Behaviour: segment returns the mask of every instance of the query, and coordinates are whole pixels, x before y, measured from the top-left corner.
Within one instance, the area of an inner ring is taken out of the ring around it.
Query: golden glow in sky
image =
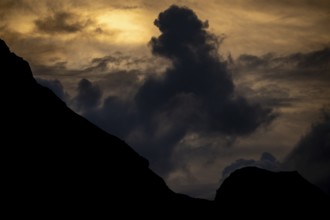
[[[169,0],[160,2],[143,0],[123,1],[110,1],[100,0],[91,2],[83,0],[71,1],[20,1],[0,0],[0,36],[16,51],[24,53],[21,48],[34,47],[34,58],[40,52],[41,59],[55,60],[53,56],[45,59],[45,50],[55,54],[61,54],[64,61],[66,52],[74,50],[73,54],[85,54],[87,48],[91,55],[106,55],[109,50],[125,51],[135,49],[143,53],[148,52],[147,45],[151,37],[159,34],[158,29],[152,24],[158,14],[172,4],[184,5],[193,9],[201,19],[209,21],[209,30],[217,35],[225,35],[226,37],[220,51],[226,56],[229,52],[234,58],[244,53],[249,54],[261,55],[270,52],[281,54],[287,54],[298,51],[303,52],[318,49],[330,44],[330,32],[328,26],[330,19],[330,4],[326,1],[321,0],[317,1],[292,0],[288,1],[262,1],[258,0],[234,1],[217,0],[203,1],[183,0],[179,1]],[[41,50],[40,44],[44,45]]]
[[[119,10],[117,11],[111,11],[103,14],[97,17],[98,22],[103,29],[109,32],[108,41],[118,44],[144,44],[150,39],[151,33],[151,28],[147,27],[141,20],[145,19],[138,12],[134,12],[124,11]]]

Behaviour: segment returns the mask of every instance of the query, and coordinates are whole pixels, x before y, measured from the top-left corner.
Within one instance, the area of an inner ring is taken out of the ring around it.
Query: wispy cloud
[[[89,19],[84,21],[75,14],[73,13],[63,11],[59,11],[49,16],[35,20],[35,24],[39,31],[50,34],[63,33],[75,33],[82,30],[88,25],[92,22]]]

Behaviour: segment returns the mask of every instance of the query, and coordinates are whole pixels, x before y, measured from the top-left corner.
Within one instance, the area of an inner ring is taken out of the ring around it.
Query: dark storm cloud
[[[80,20],[79,16],[75,15],[75,14],[63,11],[60,11],[43,18],[38,18],[40,19],[35,20],[35,24],[38,29],[39,30],[43,32],[51,34],[58,33],[74,33],[82,30],[88,25],[90,21],[88,20],[82,21],[84,20]]]
[[[100,104],[100,100],[102,96],[102,92],[100,88],[96,85],[93,85],[89,80],[85,79],[81,79],[79,83],[78,84],[77,92],[78,92],[77,96],[73,99],[73,105],[75,109],[81,112],[95,108]]]
[[[150,43],[154,54],[170,59],[173,65],[165,73],[163,79],[149,78],[140,89],[136,96],[137,105],[140,111],[152,115],[162,110],[170,111],[183,111],[190,122],[185,129],[190,129],[217,131],[225,134],[234,135],[243,135],[251,133],[262,124],[270,121],[273,117],[270,109],[265,109],[258,105],[249,104],[245,98],[236,96],[234,89],[234,85],[225,63],[223,63],[217,53],[218,45],[221,40],[206,31],[208,24],[199,20],[195,13],[190,9],[183,7],[172,6],[160,14],[154,23],[159,28],[162,33],[158,38],[153,38]],[[191,108],[186,108],[179,103],[188,96],[193,106],[199,108],[197,112],[191,110]]]
[[[330,195],[330,113],[325,111],[321,120],[313,125],[310,130],[298,143],[292,152],[288,155],[283,164],[283,168],[292,170],[296,170],[302,174],[306,178],[313,183],[317,185]]]
[[[212,133],[232,136],[247,135],[255,131],[260,125],[268,123],[274,118],[271,109],[266,109],[257,104],[251,104],[243,97],[236,95],[234,85],[226,65],[217,54],[218,47],[222,40],[206,31],[208,24],[199,20],[196,14],[191,10],[185,7],[172,6],[160,14],[154,23],[162,32],[160,36],[152,38],[150,44],[153,54],[169,59],[172,65],[161,75],[147,77],[142,86],[140,86],[132,100],[123,100],[118,97],[112,96],[108,97],[100,108],[85,112],[85,116],[110,132],[118,135],[131,142],[139,152],[150,159],[151,165],[158,173],[165,174],[171,169],[171,156],[174,148],[185,135],[190,132],[199,132],[205,135]],[[114,62],[114,57],[105,57],[100,59],[93,59],[93,68],[102,71],[108,67],[109,63]],[[83,99],[76,97],[78,101],[83,103]]]

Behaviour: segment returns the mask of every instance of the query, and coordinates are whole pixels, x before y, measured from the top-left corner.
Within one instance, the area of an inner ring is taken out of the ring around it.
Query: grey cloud
[[[231,65],[235,80],[239,83],[236,84],[240,94],[245,94],[250,100],[259,102],[266,106],[275,108],[290,107],[295,107],[296,104],[307,103],[312,103],[319,104],[320,107],[328,102],[328,97],[330,85],[330,51],[328,47],[307,53],[296,53],[283,56],[279,56],[271,53],[261,56],[257,56],[245,54],[237,58]]]
[[[293,150],[286,158],[282,165],[283,169],[296,170],[302,174],[306,178],[313,183],[317,185],[327,193],[330,195],[330,115],[329,111],[324,110],[322,114],[323,115],[320,121],[312,125],[310,131],[306,135],[302,137]]]
[[[140,72],[148,68],[148,64],[157,62],[155,60],[149,57],[133,57],[128,55],[124,55],[118,52],[116,52],[109,55],[102,57],[97,57],[86,63],[83,68],[77,69],[67,69],[67,61],[58,61],[51,65],[34,65],[33,67],[38,74],[45,75],[57,74],[64,75],[78,76],[83,77],[86,75],[93,77],[103,75],[110,75],[117,72]]]
[[[217,131],[225,134],[238,135],[248,134],[253,131],[262,124],[272,120],[273,116],[270,109],[265,109],[257,104],[252,105],[243,97],[236,96],[234,85],[226,65],[217,54],[219,39],[206,31],[208,24],[199,20],[196,14],[190,9],[183,7],[172,6],[160,14],[158,18],[154,23],[159,28],[162,33],[158,38],[153,38],[150,43],[154,54],[170,59],[172,62],[172,67],[167,70],[163,79],[160,80],[153,78],[148,79],[138,92],[136,96],[136,100],[139,110],[148,114],[153,114],[164,108],[170,103],[182,96],[189,95],[194,103],[199,107],[198,115],[196,115],[187,108],[185,111],[186,115],[191,115],[191,127],[195,129],[208,129],[212,131]],[[176,107],[182,108],[179,105],[171,107],[172,110]]]
[[[119,71],[112,71],[108,74],[97,81],[98,85],[104,90],[107,90],[107,94],[111,96],[120,96],[120,99],[125,100],[131,100],[131,99],[135,94],[141,85],[141,83],[139,79],[139,76],[143,74],[140,71],[136,70],[127,71],[121,70],[117,70]]]
[[[297,62],[297,66],[301,68],[312,68],[325,69],[329,69],[330,67],[330,48],[324,48],[324,49],[304,54],[300,53],[292,55],[289,57],[292,61],[296,61]]]
[[[102,96],[102,92],[100,88],[96,85],[92,84],[89,80],[85,79],[81,79],[79,83],[78,84],[77,92],[78,92],[77,96],[74,98],[72,102],[75,109],[80,112],[84,112],[84,111],[96,108],[100,103],[101,98]]]
[[[269,83],[256,89],[252,89],[250,86],[252,85],[245,85],[243,84],[238,86],[237,91],[241,94],[243,94],[252,102],[262,103],[262,106],[266,106],[271,108],[276,109],[284,107],[292,107],[296,101],[301,101],[301,98],[297,97],[292,97],[290,93],[291,91],[288,89],[282,87],[274,83]]]
[[[46,65],[32,65],[32,68],[35,75],[39,76],[43,76],[47,75],[49,76],[60,75],[68,75],[70,71],[66,68],[67,62],[56,62],[56,63],[50,66]]]
[[[60,11],[46,17],[35,20],[35,24],[38,29],[39,30],[43,32],[51,34],[58,33],[74,33],[82,30],[89,24],[90,20],[81,20],[78,15],[73,14],[73,13],[62,11]]]
[[[82,93],[77,91],[77,84],[82,78],[86,78],[91,82],[92,86],[98,87],[102,92],[102,93],[105,100],[108,96],[117,98],[120,100],[124,100],[127,102],[132,102],[132,98],[143,82],[142,78],[146,75],[145,70],[151,67],[145,67],[151,63],[149,58],[140,57],[140,58],[131,57],[127,55],[123,55],[118,53],[115,53],[104,57],[94,58],[81,69],[69,69],[66,62],[59,61],[51,65],[31,65],[35,76],[47,80],[55,78],[62,82],[68,92],[73,96],[77,93]],[[93,110],[95,106],[89,106],[85,104],[78,104],[85,101],[83,99],[76,97],[68,103],[73,108],[78,111],[78,106],[83,105],[86,113]],[[101,107],[104,100],[100,100]]]
[[[267,54],[263,56],[257,56],[246,54],[239,56],[237,60],[236,59],[234,63],[235,67],[239,69],[242,73],[253,70],[258,71],[260,78],[265,78],[281,80],[303,81],[310,80],[322,81],[326,81],[330,82],[330,48],[324,48],[319,50],[318,50],[307,53],[300,53],[290,54],[286,56],[278,56],[274,54]]]
[[[264,56],[260,57],[253,55],[247,54],[243,54],[239,56],[237,62],[238,60],[238,64],[239,64],[245,67],[245,68],[249,68],[254,69],[260,67],[266,66],[269,64],[270,56]]]
[[[155,60],[150,60],[150,58],[148,57],[137,57],[139,56],[133,57],[128,55],[124,55],[119,52],[116,52],[111,55],[109,55],[102,57],[94,58],[91,62],[91,66],[88,68],[84,70],[87,71],[93,71],[104,72],[109,70],[113,71],[122,69],[129,70],[135,69],[134,70],[143,68],[143,65],[147,65],[149,61],[150,62]]]
[[[110,133],[122,138],[125,138],[128,134],[135,126],[135,117],[133,109],[131,103],[126,102],[115,96],[107,96],[99,108],[92,108],[88,106],[89,108],[84,112],[84,116],[94,123]]]

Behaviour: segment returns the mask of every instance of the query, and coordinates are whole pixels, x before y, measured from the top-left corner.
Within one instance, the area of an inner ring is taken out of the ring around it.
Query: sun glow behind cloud
[[[114,43],[123,44],[143,44],[148,41],[152,35],[150,28],[144,25],[144,18],[136,12],[132,11],[120,10],[112,11],[103,14],[97,17],[97,20],[102,28],[102,30],[109,31],[110,35],[108,36],[108,40]]]

